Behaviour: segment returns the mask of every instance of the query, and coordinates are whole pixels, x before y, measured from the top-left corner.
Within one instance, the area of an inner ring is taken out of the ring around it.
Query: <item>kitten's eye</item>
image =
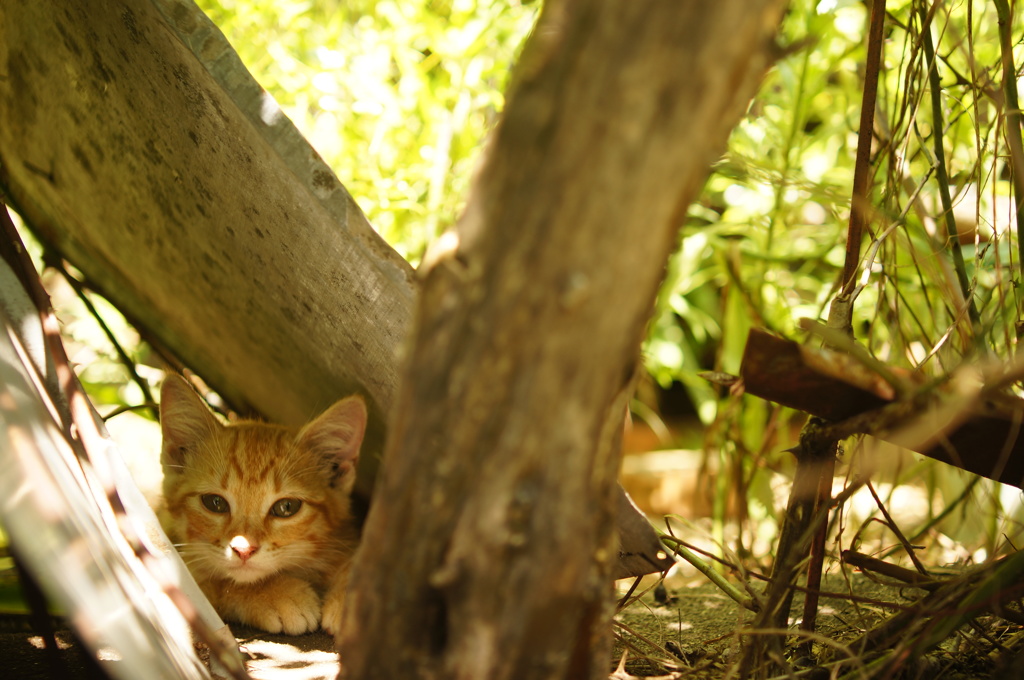
[[[215,494],[205,494],[201,496],[201,501],[205,508],[212,512],[220,514],[227,513],[230,509],[227,501],[222,496]]]
[[[289,517],[295,514],[302,507],[302,501],[291,498],[283,498],[275,502],[270,511],[271,515],[282,518]]]

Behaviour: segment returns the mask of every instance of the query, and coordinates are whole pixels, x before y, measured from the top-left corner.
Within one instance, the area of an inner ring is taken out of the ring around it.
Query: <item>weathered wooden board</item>
[[[378,237],[341,184],[250,76],[222,35],[191,2],[130,0],[95,3],[42,0],[4,3],[0,11],[0,161],[11,200],[24,217],[126,311],[234,399],[284,422],[301,422],[344,390],[364,389],[379,404],[388,404],[395,381],[395,349],[409,324],[413,291],[410,266]]]
[[[11,202],[37,232],[77,267],[143,330],[205,378],[232,403],[286,423],[301,423],[343,394],[361,390],[370,398],[374,424],[368,445],[380,448],[383,416],[396,384],[397,350],[411,320],[414,292],[411,267],[375,233],[346,190],[244,67],[221,33],[190,0],[115,0],[100,3],[57,0],[0,4],[0,175]]]
[[[18,257],[6,235],[14,229],[5,212],[0,217],[0,520],[11,543],[10,550],[22,566],[32,574],[57,611],[72,613],[80,641],[96,656],[113,651],[120,660],[104,668],[114,678],[150,677],[182,680],[214,677],[196,655],[185,619],[165,592],[157,573],[171,574],[180,590],[196,598],[196,615],[211,640],[217,638],[236,678],[243,672],[233,637],[168,543],[165,552],[151,540],[160,531],[157,519],[134,484],[113,443],[96,430],[99,421],[86,411],[83,422],[76,421],[67,390],[81,388],[62,379],[54,363],[60,363],[68,375],[66,355],[54,360],[52,337],[48,337],[36,304],[46,296],[29,294],[21,276],[35,275],[27,256]],[[122,522],[125,509],[131,509],[133,522]],[[131,537],[114,536],[118,529]]]

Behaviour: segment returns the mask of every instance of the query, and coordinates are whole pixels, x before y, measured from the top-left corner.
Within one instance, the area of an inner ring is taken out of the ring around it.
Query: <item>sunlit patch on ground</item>
[[[254,680],[333,680],[339,672],[338,654],[332,651],[333,643],[331,638],[325,634],[294,636],[267,636],[275,639],[246,639],[240,642],[240,648],[246,660],[247,669]]]

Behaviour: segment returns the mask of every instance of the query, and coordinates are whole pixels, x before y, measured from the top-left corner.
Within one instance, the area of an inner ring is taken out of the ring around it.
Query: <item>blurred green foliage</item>
[[[459,0],[283,0],[266,4],[253,0],[200,0],[200,5],[226,34],[246,64],[337,173],[383,236],[415,265],[429,242],[458,218],[479,153],[503,105],[502,94],[517,55],[538,13],[539,3]],[[677,380],[685,384],[704,423],[718,412],[715,392],[694,375],[704,367],[737,373],[747,327],[758,324],[792,337],[799,318],[823,316],[842,262],[863,74],[866,7],[855,0],[793,1],[780,30],[779,45],[792,46],[768,73],[748,115],[731,135],[728,152],[709,177],[702,199],[691,208],[678,251],[669,268],[645,353],[651,373],[663,387]],[[858,319],[873,349],[886,361],[915,365],[951,325],[948,271],[918,262],[943,256],[943,234],[936,231],[936,187],[917,185],[930,177],[932,123],[922,99],[926,91],[916,14],[910,2],[890,3],[874,165],[877,208],[875,234],[900,221],[879,245],[877,268],[858,305]],[[979,4],[967,26],[968,7],[939,8],[932,29],[939,41],[946,120],[942,120],[954,190],[963,201],[979,193],[983,209],[988,198],[1009,194],[997,138],[998,109],[991,92],[1000,62],[994,8]],[[999,242],[970,249],[992,344],[1004,351],[1008,306],[988,302],[1005,294],[985,272],[1009,237],[992,231],[993,215],[982,213],[983,228]],[[906,210],[912,193],[921,203],[919,209]],[[912,314],[886,313],[909,304]]]
[[[200,0],[199,4],[226,35],[246,65],[328,163],[368,215],[372,224],[401,254],[415,264],[429,243],[454,221],[463,202],[480,146],[503,104],[502,95],[511,67],[538,11],[537,3],[498,0],[437,0],[410,2],[395,0],[277,0],[271,3],[249,0]]]
[[[415,265],[430,241],[454,222],[463,203],[479,153],[503,103],[502,94],[520,48],[535,19],[540,4],[499,1],[287,0],[266,4],[251,0],[203,0],[199,3],[230,39],[244,62],[336,172],[383,236]],[[820,315],[842,254],[843,216],[848,199],[859,97],[863,6],[845,1],[831,6],[794,3],[780,37],[785,44],[809,43],[772,69],[750,114],[732,136],[729,153],[708,182],[704,198],[693,209],[678,252],[671,265],[645,351],[649,371],[661,386],[682,381],[705,425],[714,419],[719,401],[714,390],[695,374],[703,367],[737,372],[746,330],[752,322],[792,334],[797,317]],[[762,280],[762,286],[750,286],[751,274]]]
[[[721,473],[714,498],[719,540],[730,494],[743,497],[749,545],[765,541],[777,512],[770,473],[785,465],[803,416],[748,396],[726,393],[697,375],[705,369],[738,374],[747,331],[755,325],[801,340],[800,318],[824,318],[843,264],[865,61],[866,6],[857,0],[792,0],[777,39],[781,52],[708,179],[701,197],[690,208],[653,315],[643,357],[652,382],[664,388],[682,385],[703,427],[704,448]],[[998,24],[992,3],[926,4],[919,0],[889,0],[872,155],[872,213],[854,319],[856,339],[880,360],[940,378],[949,374],[964,357],[984,353],[1005,358],[1012,354],[1021,304],[1008,153],[1004,137]],[[540,10],[540,2],[488,0],[198,0],[253,73],[338,175],[385,239],[415,265],[430,242],[457,220],[488,133],[498,119],[511,70]],[[963,309],[942,218],[932,141],[941,134],[956,214],[981,323],[973,328]],[[921,8],[932,10],[930,30],[936,45],[943,119],[932,120],[930,86],[921,43]],[[964,481],[915,467],[895,471],[895,480],[928,478],[930,495],[957,498]],[[90,385],[116,385],[114,359],[106,355],[82,359]],[[985,516],[1003,516],[1002,493],[983,484]],[[133,348],[132,331],[113,313],[115,331]],[[139,396],[129,387],[110,398],[136,404]],[[1013,61],[1024,64],[1018,24]],[[70,334],[96,334],[95,327],[70,325]],[[995,538],[1007,527],[990,525],[984,534]],[[962,513],[963,525],[981,513]]]

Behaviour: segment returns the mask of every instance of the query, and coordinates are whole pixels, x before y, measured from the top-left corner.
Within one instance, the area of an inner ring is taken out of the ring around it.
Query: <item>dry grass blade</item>
[[[992,564],[980,567],[948,580],[933,589],[930,593],[853,642],[850,646],[867,655],[883,654],[875,663],[879,677],[888,677],[902,668],[912,659],[918,659],[937,647],[962,627],[986,613],[999,616],[1011,601],[1019,599],[1024,592],[1024,552],[1017,552]]]
[[[609,676],[610,680],[639,680],[640,676],[636,676],[628,672],[625,667],[628,656],[628,653],[624,651],[622,655],[615,671]],[[666,675],[658,676],[641,676],[649,680],[677,680],[683,676],[679,672]]]

